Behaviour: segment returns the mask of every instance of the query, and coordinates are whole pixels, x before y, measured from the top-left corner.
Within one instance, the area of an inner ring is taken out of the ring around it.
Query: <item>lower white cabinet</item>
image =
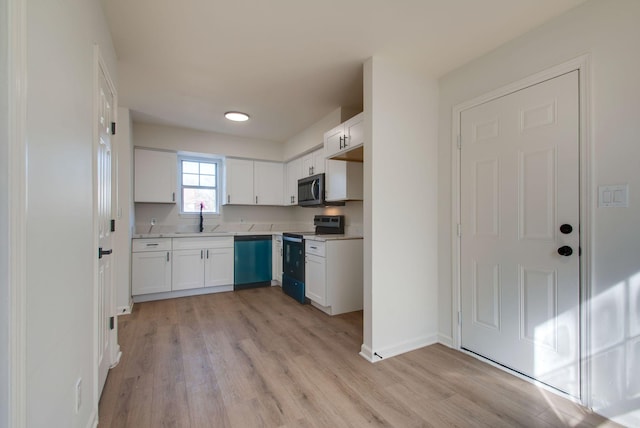
[[[172,267],[171,238],[161,238],[157,239],[137,239],[132,242],[132,295],[138,295],[171,291]]]
[[[283,263],[282,244],[282,235],[274,235],[272,241],[272,280],[277,281],[280,285],[282,282]]]
[[[232,289],[234,280],[234,241],[232,236],[222,237],[149,238],[134,239],[132,243],[132,296],[140,296],[133,301],[151,300],[189,295],[190,291],[201,289],[197,294],[219,291],[228,291]],[[155,295],[147,298],[143,295]]]
[[[234,258],[232,237],[210,238],[173,238],[173,247],[172,291],[233,284],[233,270]]]
[[[305,239],[305,297],[309,298],[312,304],[330,315],[334,315],[363,309],[363,239],[341,239],[322,241]]]
[[[326,258],[320,256],[306,253],[305,270],[305,297],[306,297],[322,306],[328,306],[327,299],[326,266]]]

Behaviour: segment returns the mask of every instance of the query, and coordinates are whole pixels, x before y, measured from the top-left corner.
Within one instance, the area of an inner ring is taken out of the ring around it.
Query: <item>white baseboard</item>
[[[376,349],[375,351],[369,350],[372,352],[370,361],[375,362],[405,353],[427,346],[438,343],[438,337],[437,333],[432,335],[420,337],[389,346]]]
[[[175,291],[155,293],[133,296],[133,302],[136,303],[182,297],[192,296],[215,293],[233,291],[233,285],[209,287]]]
[[[441,344],[450,348],[453,348],[453,339],[452,337],[440,334],[438,334],[438,342]]]
[[[119,343],[117,346],[115,360],[111,365],[109,368],[112,369],[116,367],[119,363],[121,359],[122,355],[122,352],[120,348]]]
[[[361,352],[358,354],[368,361],[372,363],[375,362],[373,358],[373,351],[367,346],[363,344],[361,346]]]
[[[98,424],[98,412],[97,408],[94,408],[89,418],[88,422],[86,426],[88,428],[97,428]]]
[[[133,301],[130,301],[129,305],[125,306],[118,306],[116,309],[116,316],[123,315],[131,314],[133,307]]]

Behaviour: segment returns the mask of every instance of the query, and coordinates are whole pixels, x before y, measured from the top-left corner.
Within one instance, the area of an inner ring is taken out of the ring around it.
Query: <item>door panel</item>
[[[575,396],[579,396],[579,159],[578,72],[574,71],[461,112],[461,263],[462,347]],[[573,248],[573,255],[561,256],[557,251],[562,245]],[[559,232],[560,224],[572,224],[573,232],[565,235]]]
[[[96,164],[97,190],[96,198],[98,221],[98,233],[99,247],[106,251],[112,250],[111,220],[112,216],[112,194],[111,190],[112,176],[111,125],[114,120],[114,96],[110,89],[102,70],[100,70],[99,80],[98,121],[99,138],[97,142],[96,154],[97,158]],[[115,339],[112,335],[110,317],[115,315],[115,308],[112,279],[112,269],[111,256],[107,254],[99,258],[98,265],[97,314],[98,320],[98,369],[99,391],[101,392],[105,382],[109,368],[112,363],[111,353],[111,347],[115,345]]]

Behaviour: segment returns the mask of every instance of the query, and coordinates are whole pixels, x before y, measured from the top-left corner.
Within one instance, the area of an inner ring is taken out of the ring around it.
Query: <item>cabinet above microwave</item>
[[[324,142],[325,156],[327,159],[363,162],[364,124],[364,114],[360,113],[324,134]]]

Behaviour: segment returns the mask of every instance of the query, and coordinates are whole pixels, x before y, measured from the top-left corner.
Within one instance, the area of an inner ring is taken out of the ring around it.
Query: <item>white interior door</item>
[[[579,100],[578,71],[574,71],[463,111],[461,115],[461,295],[462,313],[461,344],[464,348],[577,397],[580,391],[579,346]]]
[[[98,317],[98,369],[99,391],[102,391],[111,363],[111,347],[114,341],[112,337],[111,318],[115,315],[112,276],[112,238],[111,229],[112,209],[111,205],[112,201],[112,177],[111,124],[114,119],[114,95],[110,89],[101,67],[99,67],[99,90],[98,113],[99,138],[97,142],[97,203],[99,246],[97,303]]]

